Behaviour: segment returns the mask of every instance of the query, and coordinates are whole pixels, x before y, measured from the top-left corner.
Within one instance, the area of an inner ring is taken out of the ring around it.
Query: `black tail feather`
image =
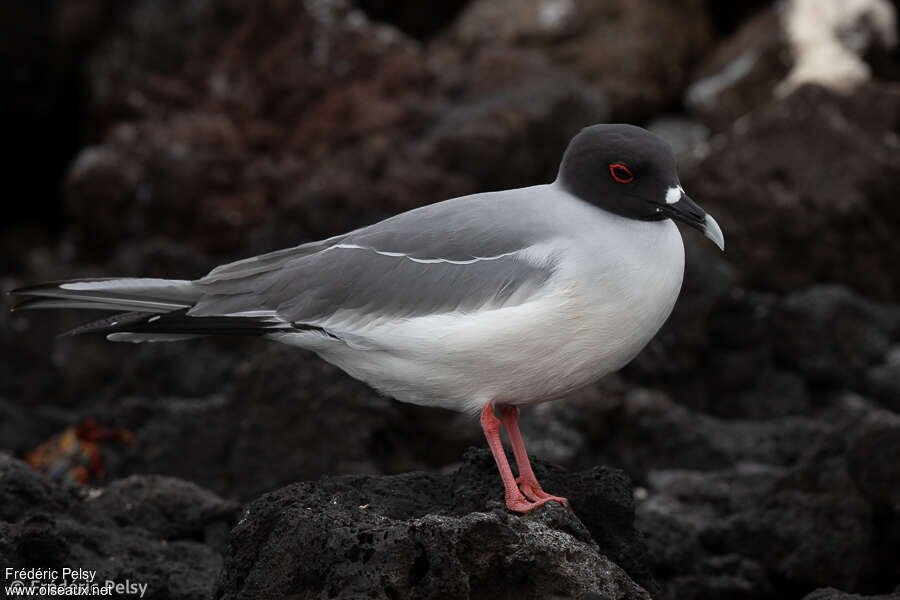
[[[336,337],[323,328],[301,323],[291,323],[264,317],[230,316],[189,316],[185,309],[173,312],[149,315],[142,312],[122,313],[86,324],[65,333],[64,336],[91,333],[111,334],[118,333],[200,336],[206,335],[259,336],[280,332],[315,331],[331,337]]]
[[[109,333],[122,330],[117,328],[124,327],[131,323],[136,323],[142,320],[146,321],[149,318],[147,313],[143,312],[133,312],[129,313],[121,313],[86,323],[59,335],[58,337],[65,337],[90,333]]]
[[[156,314],[138,313],[123,313],[84,325],[66,334],[71,335],[96,332],[105,334],[118,333],[208,335],[264,335],[281,330],[292,329],[292,324],[259,317],[229,317],[223,316],[193,317],[187,315],[187,309],[165,313]]]
[[[187,313],[203,293],[194,283],[186,280],[127,278],[97,278],[52,282],[16,289],[10,293],[20,297],[12,309],[66,308],[116,311],[117,314],[84,324],[61,335],[66,336],[94,333],[106,334],[116,341],[169,341],[197,336],[220,335],[243,336],[262,336],[280,332],[315,332],[331,337],[337,337],[327,330],[313,325],[283,321],[270,311],[257,311],[257,315],[242,314],[233,316],[193,316]]]

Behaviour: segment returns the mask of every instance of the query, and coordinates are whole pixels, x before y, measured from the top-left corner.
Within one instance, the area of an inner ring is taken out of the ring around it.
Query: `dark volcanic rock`
[[[450,411],[406,405],[384,397],[307,352],[277,344],[247,345],[246,353],[260,355],[237,368],[234,385],[218,393],[198,398],[172,397],[162,399],[130,398],[107,410],[108,420],[130,428],[137,438],[115,473],[160,473],[194,480],[226,496],[247,500],[297,480],[316,479],[325,474],[402,472],[406,470],[434,468],[458,461],[468,446],[482,443],[483,437],[476,421],[469,416]]]
[[[733,2],[708,5],[708,10],[717,32],[721,35],[734,34],[741,24],[752,19],[754,15],[770,7],[772,0],[738,0]]]
[[[792,597],[818,586],[834,585],[843,589],[879,591],[898,578],[900,535],[897,500],[897,416],[859,397],[847,395],[831,400],[829,406],[807,416],[747,420],[717,418],[689,410],[661,394],[642,390],[625,391],[609,386],[583,393],[570,400],[538,406],[523,412],[523,429],[531,449],[575,469],[598,463],[625,469],[638,483],[637,527],[647,538],[651,571],[661,584],[661,598],[768,598],[778,595]]]
[[[714,48],[699,64],[694,74],[694,80],[685,92],[685,103],[689,109],[714,131],[727,131],[737,119],[759,107],[773,101],[775,87],[788,73],[793,62],[778,13],[773,6],[744,22],[734,35],[727,38]]]
[[[725,420],[694,412],[673,402],[661,394],[640,390],[635,390],[628,395],[609,428],[609,438],[592,440],[595,449],[601,448],[601,454],[595,460],[620,466],[636,477],[641,477],[651,470],[669,468],[706,470],[728,467],[744,461],[786,465],[793,464],[803,455],[808,447],[827,435],[828,429],[816,420],[799,417],[787,417],[762,421],[733,419]]]
[[[748,462],[786,466],[794,464],[814,445],[833,434],[833,429],[818,419],[791,416],[768,420],[724,419],[693,411],[673,401],[664,394],[643,389],[634,389],[624,392],[606,388],[585,392],[572,399],[535,407],[535,414],[523,410],[523,428],[531,450],[543,457],[550,457],[572,469],[582,469],[599,463],[621,468],[639,482],[645,482],[650,472],[661,469],[696,470],[717,470]]]
[[[802,600],[895,600],[900,599],[900,585],[891,593],[887,594],[865,595],[844,592],[834,588],[824,588],[818,589],[805,596]]]
[[[359,6],[374,20],[390,23],[406,33],[418,39],[426,38],[438,33],[451,23],[453,19],[466,4],[470,0],[446,0],[439,2],[423,3],[417,0],[355,0],[355,4]]]
[[[873,411],[855,430],[849,442],[847,460],[851,476],[861,491],[872,499],[876,504],[884,506],[895,513],[900,514],[900,416],[888,411]]]
[[[482,450],[470,452],[463,467],[443,475],[416,473],[376,478],[354,476],[330,477],[317,482],[295,484],[266,495],[249,505],[233,532],[217,596],[223,598],[309,596],[354,597],[503,598],[536,598],[581,596],[589,592],[612,598],[649,598],[648,594],[602,553],[614,558],[625,540],[635,540],[631,526],[631,498],[626,479],[616,472],[602,470],[570,474],[540,466],[537,472],[549,489],[568,494],[575,514],[554,503],[524,516],[506,512],[490,452]],[[594,514],[605,523],[606,537],[596,545],[588,529],[575,515]]]
[[[740,284],[782,291],[820,281],[844,283],[873,298],[896,301],[900,296],[900,272],[895,268],[900,259],[900,246],[895,241],[900,219],[900,205],[894,201],[900,170],[900,141],[895,133],[900,126],[900,86],[874,83],[860,87],[852,96],[842,96],[814,86],[804,86],[783,100],[766,105],[748,115],[725,135],[712,139],[707,157],[697,164],[687,165],[681,171],[685,189],[716,217],[727,237],[729,262],[738,270]]]
[[[440,166],[445,171],[468,179],[473,189],[487,190],[512,188],[549,182],[555,179],[560,159],[569,140],[584,126],[608,119],[609,113],[605,97],[599,89],[565,73],[526,61],[516,66],[523,71],[520,77],[511,76],[508,71],[510,65],[501,60],[499,65],[491,61],[485,61],[464,72],[469,79],[482,77],[502,89],[472,93],[442,115],[415,150],[415,160],[422,165]],[[498,85],[494,70],[505,71],[506,82]],[[505,56],[509,60],[522,62],[519,56]]]
[[[530,1],[510,0],[499,1],[481,0],[469,4],[449,33],[447,41],[468,57],[500,48],[512,48],[525,53],[535,53],[553,65],[599,87],[609,98],[614,120],[642,120],[667,107],[678,98],[694,62],[711,41],[711,28],[702,2],[691,0],[668,2],[653,0],[622,0],[601,3],[578,0]],[[660,35],[677,31],[679,35]]]
[[[124,240],[156,234],[189,241],[195,248],[222,253],[240,252],[248,230],[279,222],[285,202],[299,183],[321,188],[321,178],[315,182],[317,166],[348,148],[359,148],[348,161],[356,171],[380,170],[378,146],[383,158],[400,136],[419,131],[432,111],[432,80],[419,47],[389,27],[370,24],[364,14],[340,0],[316,3],[267,1],[247,5],[207,1],[186,5],[180,2],[137,2],[119,11],[114,33],[98,47],[88,66],[93,120],[108,121],[101,144],[82,152],[69,173],[66,199],[72,212],[80,255],[97,259]],[[345,199],[344,222],[317,223],[314,205],[304,220],[291,228],[294,244],[304,237],[321,237],[382,216],[370,195],[354,188]],[[342,211],[331,205],[329,218]]]
[[[716,471],[662,470],[649,473],[647,499],[637,505],[637,524],[647,537],[652,568],[668,598],[710,597],[724,585],[737,597],[766,597],[773,588],[800,590],[829,586],[857,590],[882,590],[900,575],[896,550],[898,543],[897,510],[889,482],[896,480],[896,419],[847,397],[844,407],[831,413],[827,419],[851,430],[851,434],[835,430],[809,442],[801,458],[789,465],[767,462],[761,457]],[[733,569],[709,578],[708,566],[713,560],[730,564]]]
[[[524,517],[507,512],[492,457],[487,450],[472,450],[461,468],[445,474],[414,473],[392,476],[343,476],[296,484],[266,495],[249,505],[229,538],[225,570],[220,556],[239,507],[191,483],[168,477],[137,475],[113,482],[104,489],[52,484],[23,463],[0,453],[0,559],[13,568],[57,568],[74,565],[97,571],[99,579],[148,583],[148,598],[207,598],[221,569],[218,597],[284,597],[294,594],[321,594],[343,598],[358,593],[442,598],[582,596],[590,591],[611,598],[650,598],[635,580],[652,590],[656,589],[645,563],[645,548],[633,525],[634,516],[630,482],[621,472],[600,468],[573,474],[535,460],[535,471],[549,488],[569,496],[574,512],[553,503]]]
[[[56,486],[20,462],[0,452],[0,557],[5,565],[15,568],[42,568],[59,569],[64,566],[97,571],[97,580],[129,581],[148,584],[146,598],[168,599],[208,597],[221,566],[221,551],[227,531],[236,518],[238,506],[190,483],[163,477],[134,477],[117,482],[106,489],[88,489]]]
[[[800,373],[809,381],[819,384],[839,385],[857,388],[863,387],[860,380],[870,367],[882,362],[894,342],[900,338],[900,308],[871,302],[840,286],[814,286],[788,295],[778,305],[774,312],[771,325],[775,335],[775,352],[779,360]]]
[[[78,151],[84,127],[82,120],[83,92],[80,71],[91,42],[101,36],[104,12],[112,3],[105,0],[88,0],[72,2],[53,1],[40,3],[3,3],[0,7],[0,24],[4,41],[0,54],[0,87],[11,91],[0,100],[0,109],[4,122],[4,138],[10,149],[4,168],[4,187],[8,198],[19,200],[6,202],[1,228],[6,236],[18,222],[29,222],[30,228],[51,230],[62,225],[63,218],[59,193],[59,182],[72,158]],[[11,258],[4,247],[0,261],[0,273]]]
[[[897,413],[900,413],[900,346],[895,346],[885,357],[884,361],[870,368],[867,372],[865,390],[867,394],[881,401],[883,405]]]
[[[624,371],[628,378],[644,386],[664,387],[679,403],[720,417],[762,419],[808,414],[813,407],[827,403],[828,396],[819,393],[828,388],[850,389],[879,400],[886,407],[896,407],[900,371],[892,350],[900,344],[900,310],[896,305],[873,301],[842,285],[817,284],[782,295],[749,291],[732,284],[735,270],[722,267],[721,258],[691,249],[697,242],[686,239],[689,262],[682,295],[672,315],[655,340]]]
[[[180,539],[201,541],[216,550],[222,551],[228,533],[234,522],[238,508],[236,503],[224,500],[215,494],[192,483],[174,478],[150,475],[146,476],[134,475],[111,483],[97,495],[90,500],[89,509],[98,522],[107,522],[112,525],[142,529],[161,539],[170,540]]]
[[[2,465],[2,485],[0,485],[0,518],[7,522],[11,522],[26,516],[31,512],[44,511],[58,511],[72,500],[74,493],[74,489],[61,489],[36,473],[26,464],[13,458],[5,453],[0,453],[0,465]]]

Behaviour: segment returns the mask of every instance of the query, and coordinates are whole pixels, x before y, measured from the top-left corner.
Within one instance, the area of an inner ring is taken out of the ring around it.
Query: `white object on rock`
[[[789,0],[784,7],[783,25],[795,58],[794,68],[776,90],[776,95],[785,96],[804,83],[815,83],[839,92],[848,93],[871,77],[870,67],[860,57],[872,43],[877,43],[886,48],[893,48],[897,42],[895,9],[888,0]]]

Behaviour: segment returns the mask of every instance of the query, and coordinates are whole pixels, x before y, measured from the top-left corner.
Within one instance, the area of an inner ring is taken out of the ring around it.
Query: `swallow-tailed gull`
[[[115,278],[72,280],[19,289],[15,293],[29,297],[16,308],[78,308],[111,310],[120,313],[77,329],[73,333],[102,332],[112,341],[170,341],[205,335],[255,335],[308,349],[383,393],[401,401],[480,414],[481,424],[501,475],[508,509],[524,513],[551,500],[567,502],[543,491],[530,466],[517,423],[518,407],[560,398],[627,364],[654,336],[671,313],[683,279],[684,251],[676,220],[701,231],[723,249],[724,241],[719,225],[683,192],[671,148],[653,133],[632,125],[604,124],[584,128],[567,147],[554,183],[460,197],[418,208],[344,234],[222,265],[198,280]],[[518,467],[518,479],[513,476],[499,435],[505,425]]]

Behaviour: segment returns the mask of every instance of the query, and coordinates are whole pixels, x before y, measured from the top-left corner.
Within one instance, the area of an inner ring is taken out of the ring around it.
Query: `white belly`
[[[545,293],[523,304],[467,314],[448,313],[380,323],[366,330],[359,343],[330,342],[313,349],[323,358],[397,400],[476,413],[486,402],[497,401],[519,404],[536,403],[560,397],[624,366],[649,342],[669,316],[680,290],[684,265],[684,252],[678,228],[669,220],[649,223],[622,219],[612,230],[616,232],[595,240],[572,240],[572,249],[567,252]],[[280,341],[310,347],[305,339],[283,336]]]

